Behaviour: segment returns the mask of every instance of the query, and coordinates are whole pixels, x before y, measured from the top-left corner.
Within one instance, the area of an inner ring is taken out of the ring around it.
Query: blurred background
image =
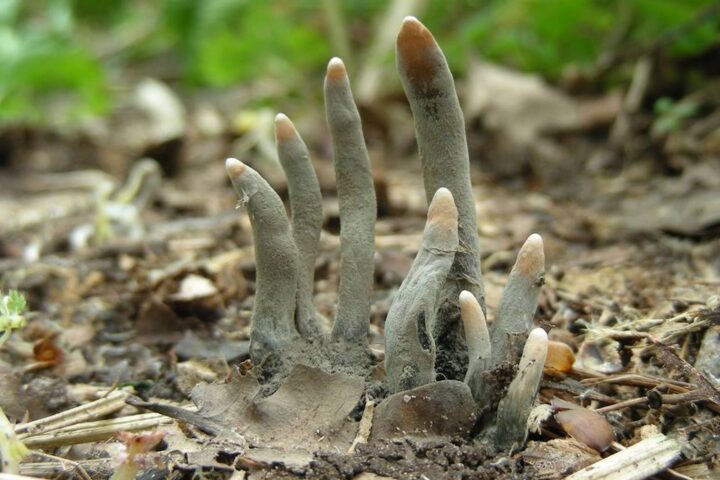
[[[19,346],[0,357],[0,369],[24,365],[37,339],[57,338],[49,363],[42,347],[34,354],[52,378],[18,376],[0,391],[24,392],[25,397],[1,396],[2,408],[19,407],[17,419],[34,399],[42,403],[32,418],[76,404],[78,400],[55,393],[58,382],[132,383],[150,395],[183,397],[197,381],[225,378],[228,363],[247,359],[249,324],[254,302],[256,273],[250,221],[227,180],[223,161],[231,155],[256,168],[287,201],[287,184],[275,154],[274,117],[279,111],[289,115],[308,145],[323,192],[324,225],[315,270],[315,305],[324,318],[334,318],[338,277],[340,220],[322,92],[326,64],[333,55],[344,58],[361,115],[371,160],[378,203],[371,343],[380,349],[387,310],[419,247],[427,208],[412,116],[395,69],[395,39],[404,16],[414,15],[427,25],[448,57],[465,117],[489,320],[520,246],[533,231],[544,236],[547,273],[535,319],[575,349],[592,324],[634,331],[638,318],[673,318],[673,322],[650,320],[660,330],[691,332],[678,338],[684,352],[694,352],[702,331],[678,314],[693,305],[717,305],[720,263],[720,1],[682,0],[155,0],[0,0],[0,292],[17,289],[27,298],[29,327],[13,337]],[[633,356],[614,339],[585,356],[623,372]],[[190,363],[197,358],[218,360],[213,374]],[[31,377],[31,390],[20,388]]]
[[[153,2],[125,0],[56,0],[40,1],[2,0],[0,7],[0,118],[3,128],[2,164],[14,163],[23,150],[9,131],[20,128],[93,136],[93,122],[123,121],[122,112],[135,96],[146,97],[141,108],[174,100],[182,118],[175,118],[176,128],[209,127],[212,109],[220,129],[238,137],[254,126],[265,109],[299,115],[319,109],[321,79],[326,61],[336,54],[344,59],[351,73],[358,101],[366,108],[381,112],[386,99],[401,95],[393,66],[394,37],[400,20],[409,13],[419,17],[434,33],[464,89],[464,101],[475,109],[487,107],[487,93],[471,80],[488,83],[507,82],[509,89],[523,88],[522,76],[530,74],[567,94],[597,98],[614,91],[626,92],[641,68],[651,72],[632,109],[650,112],[656,130],[663,133],[704,110],[709,105],[685,97],[709,84],[718,70],[718,4],[705,0],[553,0],[450,0],[342,1],[160,0]],[[482,72],[481,62],[490,62],[509,71]]]
[[[257,168],[283,196],[287,189],[274,152],[273,116],[279,111],[291,116],[311,149],[324,191],[332,198],[334,187],[330,146],[322,108],[322,80],[327,59],[339,55],[346,62],[362,117],[376,176],[380,216],[423,212],[426,204],[421,188],[412,119],[394,67],[394,40],[403,16],[414,14],[429,27],[449,58],[465,114],[471,158],[485,236],[523,238],[530,225],[556,218],[546,205],[565,205],[580,220],[561,234],[576,241],[607,241],[629,232],[668,232],[684,238],[706,238],[715,234],[720,220],[718,204],[720,137],[720,2],[693,0],[408,0],[382,1],[118,0],[0,0],[0,208],[13,214],[0,218],[0,256],[34,260],[49,252],[83,249],[110,239],[141,238],[147,231],[147,218],[206,217],[225,212],[233,202],[222,167],[224,157],[235,156]],[[537,199],[532,223],[513,227],[503,206],[522,198]],[[77,218],[64,228],[77,235],[68,237],[47,226],[76,217],[81,210],[95,217],[79,234]],[[331,202],[326,227],[336,232],[338,222]]]

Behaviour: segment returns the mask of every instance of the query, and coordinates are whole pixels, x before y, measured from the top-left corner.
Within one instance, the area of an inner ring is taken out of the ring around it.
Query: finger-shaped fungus
[[[369,160],[362,131],[360,117],[353,98],[345,66],[339,58],[332,58],[328,64],[325,82],[325,104],[327,120],[333,143],[333,160],[335,169],[341,222],[340,238],[341,242],[341,255],[339,295],[336,319],[332,331],[332,339],[357,344],[367,343],[374,264],[374,228],[376,217],[376,200]]]
[[[440,366],[451,378],[459,374],[456,364],[464,363],[459,353],[465,350],[462,338],[462,329],[457,302],[459,293],[463,290],[468,290],[474,294],[484,309],[484,296],[479,261],[479,241],[477,232],[475,203],[472,193],[469,170],[469,157],[463,116],[455,89],[453,78],[444,55],[429,30],[414,17],[407,17],[403,23],[396,42],[397,68],[413,114],[419,153],[422,165],[426,196],[429,201],[439,187],[446,187],[452,192],[459,215],[459,237],[460,247],[456,255],[452,271],[443,292],[437,324],[433,333],[437,340],[439,355],[452,357],[446,366]]]
[[[256,171],[234,158],[229,158],[226,162],[226,170],[241,201],[247,206],[252,227],[256,261],[256,294],[252,320],[251,343],[251,358],[256,365],[270,364],[283,359],[288,343],[297,337],[294,322],[298,268],[298,257],[296,247],[291,235],[289,222],[282,202],[278,195]]]
[[[433,426],[436,432],[469,435],[471,430],[491,436],[496,447],[505,451],[523,447],[527,434],[527,421],[541,380],[548,349],[547,332],[538,328],[531,331],[545,267],[543,240],[537,233],[530,236],[520,250],[498,306],[490,333],[486,322],[475,208],[470,181],[468,152],[463,117],[447,61],[430,32],[416,18],[406,17],[397,38],[397,66],[412,110],[429,206],[421,247],[390,308],[385,323],[385,370],[387,386],[392,395],[377,407],[378,418],[385,418],[395,434],[406,427],[418,434]],[[242,202],[248,205],[257,260],[257,283],[251,335],[251,357],[255,367],[272,375],[290,371],[272,366],[289,364],[288,359],[325,371],[342,370],[350,375],[371,378],[371,367],[367,344],[373,276],[374,236],[376,202],[371,171],[360,120],[343,61],[334,57],[328,64],[325,82],[325,109],[332,141],[340,214],[341,261],[337,313],[332,333],[321,335],[312,301],[314,271],[322,220],[320,189],[305,145],[289,118],[281,114],[276,117],[277,153],[287,175],[292,221],[288,220],[281,199],[256,172],[235,159],[227,159],[227,171]],[[462,422],[420,417],[454,408],[462,400]],[[517,373],[510,383],[509,378],[519,361]],[[415,394],[424,396],[415,402]],[[281,391],[270,388],[261,392]]]
[[[320,187],[306,146],[290,119],[285,114],[278,114],[275,119],[275,128],[278,156],[287,178],[291,211],[292,233],[298,252],[299,271],[298,272],[296,326],[301,335],[307,338],[319,334],[319,328],[313,303],[314,271],[323,219]]]
[[[454,259],[458,245],[458,216],[452,195],[448,189],[440,188],[436,193],[429,207],[421,248],[416,257],[408,275],[402,284],[392,304],[386,320],[386,372],[389,389],[393,392],[409,389],[433,382],[435,378],[435,343],[430,332],[436,317],[437,303]]]
[[[530,332],[524,347],[517,374],[508,388],[507,394],[499,403],[497,413],[495,443],[496,448],[503,450],[516,450],[523,447],[527,436],[527,421],[535,399],[543,373],[543,369],[547,351],[548,338],[546,332],[539,327]]]
[[[525,342],[525,336],[531,328],[540,290],[544,280],[545,261],[542,236],[533,233],[528,238],[519,251],[515,264],[511,272],[495,313],[495,320],[491,333],[492,355],[492,364],[505,361],[516,363]]]
[[[465,382],[470,387],[473,397],[477,402],[480,392],[483,379],[482,374],[485,370],[491,354],[491,348],[489,334],[487,325],[485,315],[478,301],[472,293],[465,290],[460,293],[459,299],[466,340],[468,347],[468,353],[469,363],[467,372],[465,378]]]

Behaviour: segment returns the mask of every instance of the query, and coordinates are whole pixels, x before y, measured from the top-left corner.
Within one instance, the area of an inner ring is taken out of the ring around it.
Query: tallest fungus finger
[[[286,352],[287,344],[297,336],[294,324],[298,267],[297,250],[290,233],[289,222],[282,202],[277,194],[256,171],[233,158],[226,160],[226,170],[241,201],[247,205],[252,226],[256,260],[256,294],[252,320],[251,347],[250,352],[254,364],[259,365],[270,360],[269,356],[275,356],[276,360]]]
[[[296,325],[299,332],[307,338],[320,333],[312,300],[315,264],[322,225],[322,211],[320,186],[316,176],[305,144],[288,117],[283,114],[277,114],[275,121],[276,139],[278,156],[287,177],[291,211],[292,233],[298,252],[299,265],[297,297]]]
[[[452,192],[459,215],[459,239],[461,247],[456,256],[445,290],[436,335],[443,337],[443,342],[452,342],[451,337],[461,342],[462,330],[457,303],[459,293],[464,289],[474,293],[484,311],[485,307],[482,280],[479,263],[479,241],[477,231],[475,205],[470,182],[469,157],[463,116],[455,89],[453,78],[444,55],[429,30],[414,17],[406,17],[397,38],[397,67],[413,114],[419,152],[422,164],[425,189],[428,202],[439,187],[446,187]],[[446,351],[451,352],[464,350],[460,345],[446,345]],[[454,336],[448,336],[443,330],[456,332]],[[438,349],[443,350],[443,343],[438,343]]]
[[[429,202],[439,187],[446,187],[452,192],[459,215],[459,231],[460,241],[468,252],[459,256],[456,261],[460,261],[464,273],[471,276],[466,280],[471,284],[473,293],[477,296],[480,279],[478,257],[479,253],[475,205],[470,182],[469,159],[464,120],[455,89],[453,78],[444,55],[429,30],[414,17],[407,17],[403,22],[397,41],[397,67],[413,114],[420,157],[422,162],[426,196]],[[484,300],[479,298],[480,303],[484,305]]]
[[[376,202],[373,181],[358,110],[353,99],[345,66],[339,58],[334,58],[329,61],[325,83],[325,99],[326,115],[333,142],[333,157],[339,201],[341,253],[339,295],[336,320],[332,332],[332,338],[366,346],[369,325],[374,263],[374,226],[376,218]]]

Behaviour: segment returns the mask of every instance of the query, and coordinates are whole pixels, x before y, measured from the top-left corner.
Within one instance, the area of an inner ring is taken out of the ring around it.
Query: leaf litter
[[[467,391],[449,379],[384,399],[368,414],[369,393],[364,378],[341,372],[327,373],[313,366],[296,366],[276,392],[266,397],[244,362],[255,277],[247,215],[237,215],[221,170],[192,164],[157,191],[158,199],[141,212],[146,232],[141,238],[116,238],[69,252],[69,235],[76,226],[93,222],[92,191],[75,186],[59,198],[56,188],[18,189],[14,172],[2,172],[3,206],[23,214],[2,224],[2,283],[23,292],[30,307],[26,329],[14,332],[0,354],[0,402],[33,452],[19,467],[24,474],[47,478],[63,472],[77,477],[108,478],[114,466],[106,442],[115,442],[117,432],[165,431],[164,440],[150,453],[147,471],[190,477],[196,473],[226,479],[242,471],[254,478],[274,477],[383,478],[460,477],[483,478],[558,478],[598,461],[601,454],[569,438],[552,419],[543,421],[524,452],[500,457],[481,444],[460,438],[475,422],[465,411]],[[720,318],[717,225],[714,190],[714,133],[697,122],[670,134],[659,146],[668,169],[683,165],[683,176],[660,177],[655,159],[640,159],[613,178],[596,169],[557,184],[539,179],[548,149],[533,153],[533,175],[522,177],[521,186],[495,183],[493,174],[474,166],[476,189],[488,305],[496,307],[513,252],[530,231],[544,232],[550,268],[535,320],[551,328],[550,337],[568,345],[578,359],[570,370],[545,375],[538,398],[544,406],[559,398],[597,412],[607,419],[616,437],[605,456],[639,443],[647,425],[682,439],[683,460],[664,476],[672,478],[713,478],[717,473]],[[379,337],[390,299],[419,247],[418,229],[425,207],[414,161],[391,160],[379,156],[392,214],[378,228],[379,255],[396,256],[379,283],[371,333]],[[212,420],[214,436],[189,420],[174,423],[167,415],[143,412],[123,401],[76,418],[69,408],[115,399],[114,394],[132,389],[149,403],[196,412],[187,400],[195,398],[203,418]],[[331,218],[327,218],[317,263],[318,305],[325,299],[327,317],[332,315],[338,266]],[[562,153],[575,147],[541,129],[542,118],[529,130],[533,148],[548,142]],[[185,368],[205,379],[227,378],[226,382],[198,386],[189,397],[179,383]],[[62,418],[42,429],[29,423],[54,413]],[[426,408],[447,419],[447,423],[426,423]],[[563,97],[558,104],[575,118],[580,110]],[[370,427],[348,455],[363,422]],[[391,422],[409,411],[410,422],[398,427]],[[545,86],[531,80],[534,99]],[[570,122],[569,131],[593,128]],[[194,290],[184,279],[202,278]],[[23,181],[37,182],[37,176],[26,172]],[[401,137],[409,122],[392,134]],[[688,154],[702,157],[688,165]],[[200,358],[202,367],[185,363]],[[231,352],[216,346],[237,345]],[[517,150],[529,148],[524,138]]]

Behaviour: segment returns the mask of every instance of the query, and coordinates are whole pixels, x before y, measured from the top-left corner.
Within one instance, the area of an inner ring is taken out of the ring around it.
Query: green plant
[[[264,87],[280,86],[294,92],[304,83],[284,75],[289,70],[316,73],[330,54],[358,51],[357,60],[374,47],[365,33],[381,23],[389,2],[374,0],[355,2],[328,0],[317,2],[226,0],[164,0],[160,2],[143,2],[139,0],[50,0],[46,2],[24,2],[20,0],[0,0],[0,120],[64,125],[67,121],[107,112],[112,101],[108,72],[121,70],[142,71],[147,62],[159,58],[171,61],[170,77],[190,85],[224,87],[260,78]],[[556,79],[568,64],[590,65],[605,55],[635,47],[643,49],[675,32],[665,49],[675,55],[697,54],[714,43],[718,33],[717,17],[710,14],[702,21],[693,23],[693,19],[708,6],[706,0],[631,0],[558,0],[550,2],[535,0],[440,0],[416,3],[416,7],[429,21],[428,25],[444,44],[450,66],[456,72],[463,73],[468,53],[479,53],[491,60]],[[274,88],[268,88],[266,96],[254,97],[252,103],[275,103]],[[391,61],[382,48],[371,63],[371,69]]]
[[[453,0],[446,2],[430,2],[427,9],[428,24],[449,51],[448,60],[455,71],[463,71],[465,53],[476,52],[493,61],[513,66],[521,70],[539,73],[549,78],[558,78],[567,65],[592,65],[603,55],[616,53],[623,50],[649,47],[661,37],[693,21],[694,17],[710,4],[705,0],[670,0],[659,2],[652,0],[555,0],[550,2],[539,0],[492,0],[481,2],[470,0]],[[716,40],[720,28],[716,16],[709,15],[706,21],[697,24],[673,38],[667,50],[674,55],[685,55],[698,53],[711,46]]]
[[[163,3],[161,19],[166,34],[177,43],[187,78],[196,83],[217,86],[225,86],[255,78],[270,76],[282,76],[292,64],[305,69],[319,67],[330,52],[330,46],[321,32],[322,23],[318,24],[314,16],[314,9],[297,2],[280,1],[270,2],[261,2],[230,0],[211,0],[200,2],[192,0],[168,0]]]
[[[76,37],[75,18],[70,0],[56,0],[49,2],[42,10],[34,9],[31,3],[18,0],[3,0],[0,4],[0,121],[48,122],[75,118],[105,112],[109,99],[105,85],[104,73],[99,63]]]
[[[652,125],[652,134],[661,136],[678,131],[682,125],[683,121],[696,115],[699,107],[695,102],[687,100],[688,101],[674,102],[670,97],[662,97],[657,100],[654,105],[654,109],[656,117]]]
[[[0,331],[2,334],[0,337],[0,347],[4,344],[10,336],[12,330],[22,328],[26,325],[26,320],[23,314],[26,308],[26,301],[23,295],[16,290],[10,290],[7,295],[4,295],[0,301]]]
[[[13,426],[5,415],[4,411],[0,407],[0,455],[1,465],[0,472],[11,474],[20,474],[19,463],[29,452],[26,446],[17,438]]]

